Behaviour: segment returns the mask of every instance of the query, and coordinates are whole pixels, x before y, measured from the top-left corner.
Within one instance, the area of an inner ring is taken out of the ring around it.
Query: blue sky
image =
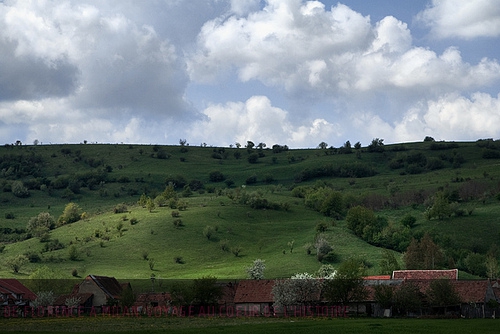
[[[295,148],[316,147],[321,141],[337,147],[348,140],[366,145],[374,138],[383,138],[385,143],[420,141],[427,135],[439,140],[469,141],[484,138],[500,138],[500,0],[348,0],[344,1],[258,0],[153,0],[147,1],[101,0],[24,1],[0,0],[0,142],[79,143],[83,141],[105,143],[177,144],[184,138],[191,145],[227,146],[248,141],[284,144]]]

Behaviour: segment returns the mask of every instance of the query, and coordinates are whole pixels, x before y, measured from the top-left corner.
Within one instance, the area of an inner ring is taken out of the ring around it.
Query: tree
[[[149,197],[148,198],[146,202],[146,207],[149,212],[152,212],[155,208],[156,206],[153,199]]]
[[[35,308],[48,306],[53,305],[53,304],[56,299],[55,295],[54,295],[53,291],[39,291],[37,295],[37,298],[33,301],[33,305],[31,305]]]
[[[328,145],[327,143],[323,141],[324,142],[321,142],[318,146],[319,149],[327,149]]]
[[[6,264],[13,272],[14,273],[19,273],[19,272],[23,266],[27,264],[29,262],[28,258],[24,255],[17,255],[17,256],[9,258],[6,260]]]
[[[445,258],[441,250],[438,245],[434,243],[430,235],[427,232],[420,241],[415,240],[417,239],[412,239],[403,257],[407,269],[420,269],[425,270],[430,269],[434,269],[443,265]]]
[[[22,181],[13,181],[11,186],[12,194],[17,197],[21,198],[25,198],[30,196],[30,193],[27,187],[25,187]]]
[[[252,141],[247,141],[247,143],[246,148],[250,150],[251,149],[253,149],[255,145]]]
[[[410,281],[406,281],[397,288],[394,292],[394,305],[400,314],[408,315],[409,312],[414,312],[418,311],[421,307],[422,303],[422,296],[419,289],[417,285]]]
[[[80,220],[82,215],[81,208],[75,203],[71,202],[66,205],[62,215],[58,218],[58,224],[60,225],[69,224]]]
[[[193,280],[192,291],[193,289],[193,302],[200,305],[213,305],[218,303],[218,301],[222,295],[223,291],[221,286],[217,284],[217,278],[210,276],[206,276],[201,278]]]
[[[279,312],[289,306],[296,305],[307,305],[316,300],[319,300],[321,287],[321,280],[318,279],[307,273],[303,273],[301,274],[296,274],[289,279],[279,280],[275,281],[272,289],[273,301],[273,305]]]
[[[455,306],[460,304],[460,297],[455,289],[449,279],[438,279],[431,282],[428,289],[426,293],[429,301],[430,305],[435,307],[444,308],[444,312],[446,315],[446,308],[450,306]]]
[[[394,290],[393,286],[389,285],[381,284],[379,284],[374,286],[374,297],[376,302],[380,304],[381,307],[385,309],[389,309],[393,305],[394,299]]]
[[[440,220],[442,220],[446,217],[447,217],[451,216],[451,212],[452,213],[448,199],[443,192],[438,192],[434,197],[434,202],[431,208],[429,209],[427,217],[429,220],[435,217],[436,217]]]
[[[66,282],[63,278],[63,275],[59,272],[54,271],[45,265],[43,265],[32,272],[29,276],[29,280],[27,280],[27,285],[31,290],[36,292],[47,291],[52,291],[56,293],[63,293],[67,288]]]
[[[347,223],[347,227],[353,231],[356,236],[361,237],[363,236],[363,232],[366,226],[374,224],[376,220],[376,217],[373,211],[369,209],[362,206],[356,206],[348,210],[346,218]]]
[[[394,254],[394,252],[392,252],[386,249],[384,249],[382,253],[382,258],[379,265],[381,269],[381,274],[386,275],[392,274],[392,272],[396,270],[400,270],[401,268]]]
[[[375,138],[375,140],[374,138],[369,146],[368,144],[368,152],[377,152],[379,153],[384,151],[384,148],[383,139]]]
[[[319,234],[316,238],[314,245],[316,252],[317,259],[321,262],[325,256],[333,250],[332,246],[330,244],[326,238],[324,234]]]
[[[35,217],[30,218],[26,228],[27,232],[31,234],[36,237],[40,237],[42,236],[55,227],[55,221],[53,217],[49,213],[45,212],[41,212]]]
[[[214,227],[208,225],[204,228],[203,233],[203,234],[209,241],[213,235],[215,232],[215,231]]]
[[[74,244],[70,246],[68,250],[68,256],[71,261],[77,261],[79,257],[79,252],[76,246]]]
[[[254,259],[252,266],[246,268],[246,271],[249,279],[252,279],[257,280],[264,279],[264,271],[266,267],[264,262],[266,261],[260,259],[256,259],[255,261]]]
[[[324,281],[324,296],[332,303],[338,303],[345,304],[350,302],[363,300],[366,296],[367,292],[364,286],[363,276],[365,275],[365,267],[362,259],[356,258],[350,258],[339,266],[333,279]]]

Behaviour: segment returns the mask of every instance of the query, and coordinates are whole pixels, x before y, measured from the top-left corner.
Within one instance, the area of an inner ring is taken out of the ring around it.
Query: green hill
[[[27,277],[39,267],[46,266],[63,276],[95,274],[127,278],[148,278],[153,274],[161,278],[192,278],[210,275],[220,278],[245,278],[245,270],[257,257],[266,261],[265,277],[286,277],[301,272],[316,272],[321,265],[313,248],[309,255],[304,245],[313,244],[320,229],[334,251],[322,260],[335,266],[343,260],[352,256],[363,257],[369,274],[380,274],[384,248],[389,248],[403,266],[401,255],[413,238],[420,239],[427,231],[442,250],[441,267],[454,267],[485,277],[492,257],[498,260],[500,235],[499,207],[500,179],[500,142],[491,140],[472,142],[425,142],[385,145],[375,140],[370,146],[293,150],[278,145],[263,149],[145,145],[101,145],[97,144],[18,146],[6,145],[0,148],[0,246],[0,277]],[[348,227],[348,209],[362,205],[379,219],[357,233]],[[55,220],[55,226],[46,234],[27,229],[28,221],[42,212],[48,212]],[[77,203],[82,219],[72,223],[59,219],[68,203]],[[445,199],[446,209],[441,218],[427,210],[436,203],[437,193]],[[31,260],[15,274],[9,264],[19,254],[25,254]],[[138,204],[142,194],[156,201],[156,207],[150,210]],[[174,187],[177,200],[158,198],[169,184]],[[411,228],[404,226],[400,221],[410,216],[417,220]]]

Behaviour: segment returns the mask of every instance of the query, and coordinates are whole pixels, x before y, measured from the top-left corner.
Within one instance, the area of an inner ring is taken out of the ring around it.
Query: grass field
[[[0,173],[0,227],[25,229],[29,218],[48,211],[56,220],[69,202],[76,202],[89,218],[50,231],[50,238],[59,240],[65,248],[41,253],[45,244],[34,238],[13,243],[0,241],[0,277],[26,278],[40,266],[47,266],[64,278],[71,278],[76,269],[78,279],[88,274],[113,276],[122,279],[148,279],[153,273],[158,279],[193,278],[209,275],[222,279],[245,278],[245,268],[258,258],[266,260],[266,278],[288,277],[299,272],[315,272],[321,265],[314,255],[307,255],[302,245],[314,241],[317,223],[327,223],[326,234],[338,257],[335,265],[352,256],[363,257],[368,265],[368,274],[378,274],[383,249],[371,245],[357,237],[347,228],[345,220],[326,217],[306,207],[302,198],[292,197],[292,189],[297,186],[327,186],[339,191],[349,203],[365,203],[371,198],[387,203],[375,213],[397,224],[408,213],[418,219],[412,233],[419,236],[428,231],[439,236],[443,247],[485,253],[493,245],[500,245],[500,207],[495,196],[500,192],[500,176],[499,159],[484,159],[478,143],[452,143],[449,149],[431,150],[428,142],[386,145],[384,153],[369,153],[365,147],[352,154],[330,154],[328,150],[310,149],[275,153],[271,150],[252,150],[228,148],[133,145],[54,145],[11,147],[0,147],[0,165],[5,166]],[[473,215],[428,221],[424,217],[426,203],[395,206],[390,204],[412,192],[418,192],[428,197],[440,190],[449,193],[460,190],[469,184],[478,195],[474,199],[461,201],[460,205],[474,208]],[[205,188],[185,198],[189,208],[179,213],[184,226],[177,228],[173,225],[172,209],[164,207],[156,208],[151,212],[136,204],[142,192],[153,198],[164,190],[168,180],[200,181]],[[369,177],[318,177],[298,183],[295,177],[301,172],[328,165],[339,166],[365,166],[373,169],[377,174]],[[247,193],[256,192],[269,201],[288,204],[289,210],[257,210],[231,200],[226,193],[243,188]],[[430,161],[441,161],[441,169],[425,169],[415,174],[407,172],[408,167],[392,168],[390,163],[420,154]],[[16,274],[5,265],[8,258],[25,253],[40,254],[40,261],[27,264]],[[13,195],[11,187],[15,180],[30,184],[29,197],[21,198]],[[213,171],[218,171],[234,183],[211,182],[208,175]],[[90,185],[87,176],[107,170],[105,180]],[[237,256],[221,249],[221,243],[226,243],[229,248],[240,247],[242,252]],[[113,214],[113,208],[122,202],[128,206],[128,213]],[[79,257],[72,262],[67,256],[70,246],[76,247]],[[209,240],[202,234],[207,225],[216,230]],[[247,157],[258,152],[262,155],[256,163],[249,163]],[[84,182],[76,187],[77,193],[68,192],[72,182]],[[457,155],[465,158],[458,166],[451,163]],[[249,176],[257,176],[257,183],[246,184]],[[491,150],[498,150],[496,141],[490,141]],[[143,257],[154,260],[154,269]],[[183,258],[177,264],[173,258]]]
[[[28,332],[45,333],[61,333],[65,332],[84,333],[198,333],[250,333],[254,334],[263,333],[354,333],[358,334],[371,333],[417,333],[450,334],[461,333],[465,334],[474,333],[498,333],[498,322],[491,319],[368,319],[282,319],[255,318],[233,319],[163,318],[142,318],[138,319],[118,318],[103,318],[42,319],[0,319],[0,325],[3,333],[24,333]]]

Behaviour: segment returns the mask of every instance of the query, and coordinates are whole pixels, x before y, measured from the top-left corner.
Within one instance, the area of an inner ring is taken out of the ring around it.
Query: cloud
[[[40,99],[56,96],[64,96],[72,100],[73,106],[77,108],[109,108],[108,112],[121,112],[125,108],[141,113],[165,116],[180,116],[193,111],[183,97],[184,92],[188,79],[176,48],[166,40],[160,37],[152,26],[143,24],[139,26],[119,11],[115,14],[107,14],[95,6],[77,3],[48,1],[43,3],[14,1],[10,5],[0,4],[0,35],[2,70],[0,87],[12,87],[4,90],[4,99]]]
[[[250,140],[256,142],[264,142],[270,146],[274,144],[288,145],[294,147],[314,147],[327,138],[338,135],[341,131],[339,125],[330,123],[323,119],[315,119],[311,121],[306,121],[299,125],[295,125],[290,121],[288,112],[280,108],[272,106],[271,101],[266,96],[254,96],[243,102],[228,102],[224,104],[211,105],[204,110],[206,119],[195,124],[188,133],[191,140],[203,142],[210,140],[209,145],[216,143],[227,145],[237,142],[243,144]]]
[[[94,126],[103,131],[101,136],[95,136],[107,140],[120,137],[119,133],[135,120],[147,124],[153,121],[159,124],[164,124],[174,119],[180,121],[196,119],[199,115],[184,96],[188,80],[181,52],[167,39],[159,35],[152,25],[138,23],[127,16],[132,10],[127,3],[117,2],[113,12],[103,3],[101,7],[77,1],[11,1],[0,4],[0,101],[4,112],[0,117],[0,124],[25,124],[23,135],[29,137],[37,136],[41,140],[78,142],[88,132],[82,131],[85,124],[103,122],[103,127]],[[53,115],[60,115],[58,127],[49,123]],[[104,131],[108,123],[117,129]],[[132,140],[140,140],[140,136],[127,136]],[[56,106],[64,106],[65,110],[58,114],[61,109]],[[31,125],[36,117],[39,124]],[[142,139],[149,139],[149,135],[143,135]],[[26,105],[38,106],[36,110]],[[42,113],[44,117],[34,116]],[[71,126],[73,120],[77,125]]]
[[[417,15],[417,19],[422,22],[427,26],[431,28],[431,33],[438,38],[445,38],[456,37],[464,39],[472,39],[478,37],[496,37],[500,36],[500,7],[497,0],[477,0],[473,1],[467,0],[432,0],[432,4],[426,9]]]
[[[230,0],[231,10],[234,13],[240,16],[243,16],[248,14],[258,9],[259,9],[260,4],[260,0]]]
[[[205,23],[198,37],[198,49],[187,61],[190,79],[200,82],[210,82],[219,78],[222,74],[236,70],[241,81],[258,80],[269,86],[284,88],[291,97],[308,96],[313,99],[343,96],[350,97],[369,92],[382,92],[396,98],[402,93],[421,97],[425,94],[438,95],[449,91],[477,89],[500,78],[500,66],[497,61],[486,59],[475,65],[464,62],[458,49],[451,47],[440,54],[426,48],[413,46],[411,33],[406,24],[389,15],[372,26],[370,19],[339,3],[327,11],[322,3],[315,1],[304,2],[299,1],[269,0],[263,9],[243,17],[219,18]]]
[[[447,94],[435,100],[431,100],[421,104],[409,110],[401,121],[396,123],[394,129],[395,137],[395,141],[405,141],[423,139],[426,135],[430,135],[439,140],[474,140],[487,137],[496,138],[500,137],[500,93],[497,98],[485,93],[477,92],[472,94],[470,99],[455,93]]]

